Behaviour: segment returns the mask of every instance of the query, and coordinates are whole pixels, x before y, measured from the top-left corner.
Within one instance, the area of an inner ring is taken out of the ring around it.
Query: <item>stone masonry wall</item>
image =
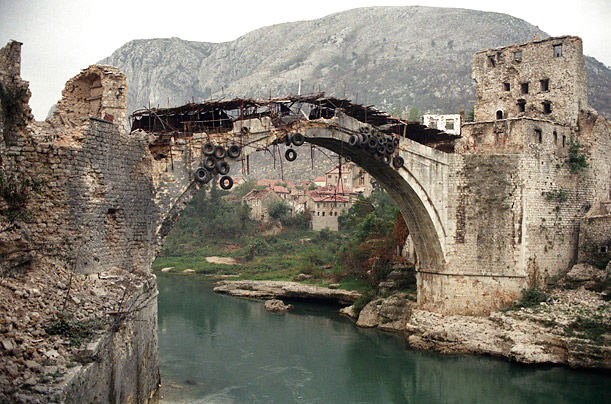
[[[501,118],[510,118],[525,116],[552,120],[562,124],[576,125],[580,109],[587,109],[587,84],[581,38],[576,37],[563,36],[500,48],[481,51],[473,55],[473,78],[476,83],[475,121],[490,121],[496,119],[497,110],[502,112]],[[551,102],[551,112],[544,113],[543,102]],[[556,57],[554,46],[561,46],[561,56]],[[524,111],[520,111],[518,100],[523,100],[525,104]],[[523,83],[528,83],[527,94],[522,88]],[[547,89],[543,85],[542,80],[548,80]],[[515,52],[520,52],[521,56],[517,57]]]
[[[111,68],[94,66],[77,76],[76,81],[86,77],[100,94],[60,101],[54,117],[45,122],[33,122],[27,102],[30,92],[19,76],[19,45],[13,42],[0,51],[0,59],[12,61],[0,64],[0,84],[5,88],[23,88],[27,90],[16,105],[19,116],[0,115],[0,164],[2,177],[0,201],[0,276],[17,276],[17,282],[35,283],[42,296],[70,295],[70,289],[58,290],[53,277],[45,277],[45,273],[73,271],[76,277],[118,271],[135,274],[133,279],[144,279],[147,288],[132,288],[130,284],[112,286],[126,290],[116,303],[145,300],[149,302],[112,327],[94,338],[96,361],[86,366],[78,366],[63,376],[62,391],[53,393],[67,402],[154,402],[159,380],[156,331],[156,287],[149,268],[156,254],[158,230],[165,215],[163,197],[155,198],[160,186],[152,178],[154,161],[148,147],[148,136],[142,133],[127,134],[121,128],[125,115],[125,103],[118,89],[125,88],[125,75]],[[13,327],[0,326],[0,335],[5,342],[3,355],[14,355],[15,362],[0,370],[0,381],[15,380],[17,389],[10,400],[29,401],[26,395],[38,392],[23,390],[36,376],[23,381],[19,375],[43,372],[43,366],[34,361],[45,358],[20,348],[29,344],[27,335],[15,339],[14,328],[30,332],[47,327],[53,319],[65,315],[61,305],[51,306],[43,301],[38,305],[40,312],[33,318],[44,323],[28,326],[18,324],[29,319],[18,313],[19,307],[3,306],[3,317],[16,319]],[[96,318],[109,322],[114,315],[104,307],[94,310],[86,309],[80,304],[82,298],[70,300],[74,306],[69,312],[81,319]],[[0,287],[0,295],[10,300],[29,295],[14,289]],[[72,98],[74,78],[63,92]],[[89,291],[92,297],[106,292],[93,288]],[[2,109],[12,105],[10,100],[2,99]],[[99,100],[96,111],[86,109]],[[46,338],[52,338],[43,331],[35,331]],[[82,289],[91,284],[80,281]],[[114,119],[115,123],[98,118]],[[176,200],[176,195],[164,197]],[[115,101],[104,100],[113,96]]]

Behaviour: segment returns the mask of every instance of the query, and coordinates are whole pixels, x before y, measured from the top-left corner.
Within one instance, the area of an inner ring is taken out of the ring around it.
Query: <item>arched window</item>
[[[502,110],[498,110],[496,113],[496,119],[503,119],[503,112]]]

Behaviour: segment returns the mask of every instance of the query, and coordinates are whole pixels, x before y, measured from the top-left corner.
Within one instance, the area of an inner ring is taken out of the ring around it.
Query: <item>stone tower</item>
[[[456,225],[453,250],[449,260],[454,269],[467,268],[474,273],[498,274],[499,289],[507,292],[519,286],[539,286],[570,269],[578,260],[580,221],[592,206],[609,198],[611,187],[611,149],[609,121],[587,105],[585,65],[581,39],[573,36],[563,36],[477,52],[473,58],[473,76],[476,86],[475,122],[465,123],[461,129],[462,139],[457,143],[456,207]]]

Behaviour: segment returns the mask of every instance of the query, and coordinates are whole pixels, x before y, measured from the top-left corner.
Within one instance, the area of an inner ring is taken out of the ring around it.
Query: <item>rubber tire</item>
[[[219,181],[219,184],[222,189],[227,190],[231,189],[233,185],[233,179],[229,176],[225,175],[221,177]],[[227,184],[224,183],[227,182]]]
[[[360,127],[359,130],[360,133],[367,134],[369,132],[369,128],[366,126],[362,126],[364,127]]]
[[[228,147],[227,152],[227,156],[232,159],[237,159],[241,154],[241,148],[237,145],[232,145]]]
[[[203,162],[203,167],[208,170],[211,171],[216,167],[216,160],[213,156],[209,156],[205,158]]]
[[[220,160],[226,157],[226,149],[222,146],[216,146],[213,154],[215,158]]]
[[[376,160],[381,160],[383,157],[383,155],[376,151],[373,154],[373,158]]]
[[[369,135],[367,134],[363,134],[361,135],[361,139],[360,146],[363,147],[367,147],[369,140]]]
[[[385,145],[385,149],[387,154],[392,155],[394,153],[395,149],[395,147],[393,143],[391,142],[392,143],[388,143]]]
[[[287,134],[285,140],[285,145],[287,146],[291,146],[292,141],[291,139],[291,135],[289,134]]]
[[[395,169],[400,169],[404,164],[404,159],[400,156],[395,156],[393,159],[393,160],[392,164]]]
[[[400,141],[401,140],[397,137],[396,137],[394,138],[393,139],[393,143],[396,148],[399,145]]]
[[[291,138],[291,142],[296,146],[300,146],[304,144],[305,142],[305,136],[300,133],[295,133]]]
[[[219,160],[218,162],[217,160],[215,167],[219,174],[224,175],[228,174],[230,170],[230,166],[227,162],[223,160]]]
[[[206,142],[202,147],[202,153],[207,156],[211,156],[214,152],[215,148],[214,144],[210,142]]]
[[[198,182],[206,184],[207,183],[212,179],[212,175],[209,171],[202,167],[199,167],[194,173],[194,179]]]
[[[250,130],[249,129],[247,126],[245,126],[241,128],[241,133],[245,135],[246,134],[248,134]]]
[[[375,150],[377,149],[378,143],[377,139],[374,137],[370,137],[367,145],[370,149]]]
[[[295,160],[297,158],[297,154],[295,150],[291,149],[287,149],[285,153],[285,157],[287,161],[291,162]]]
[[[353,147],[358,145],[360,140],[358,136],[356,135],[351,135],[348,142],[350,146],[354,146]]]

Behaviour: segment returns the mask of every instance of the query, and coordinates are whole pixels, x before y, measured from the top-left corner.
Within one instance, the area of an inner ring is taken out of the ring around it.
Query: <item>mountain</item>
[[[179,105],[188,101],[212,98],[281,96],[297,92],[300,79],[303,93],[321,90],[333,95],[344,96],[390,111],[417,106],[421,112],[457,112],[462,109],[469,110],[474,101],[474,87],[471,77],[472,54],[479,50],[529,41],[536,33],[541,39],[549,35],[525,21],[505,14],[463,9],[411,6],[359,8],[330,15],[321,19],[280,24],[255,30],[233,41],[221,43],[184,41],[178,38],[135,40],[127,43],[101,62],[119,67],[128,77],[130,111],[147,105]],[[590,89],[589,94],[592,107],[611,116],[611,70],[589,56],[586,60]]]

